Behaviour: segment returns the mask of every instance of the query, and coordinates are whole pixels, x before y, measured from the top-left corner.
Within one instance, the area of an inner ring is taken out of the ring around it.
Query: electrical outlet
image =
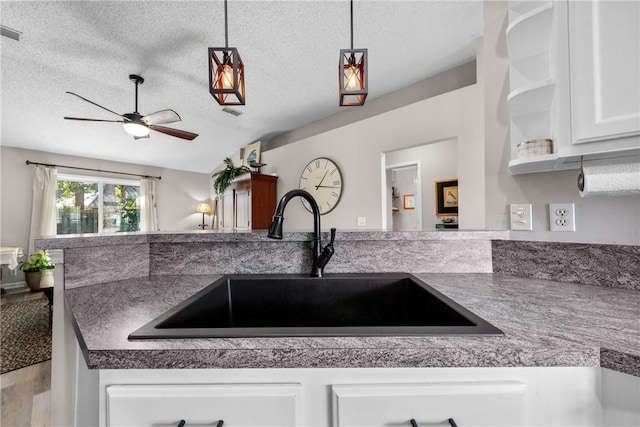
[[[357,217],[357,225],[360,226],[366,226],[367,224],[367,218],[365,217]]]
[[[551,203],[549,206],[550,231],[568,231],[574,232],[576,231],[575,222],[575,207],[574,203]]]
[[[510,218],[511,230],[529,231],[533,231],[532,222],[532,204],[510,204]]]

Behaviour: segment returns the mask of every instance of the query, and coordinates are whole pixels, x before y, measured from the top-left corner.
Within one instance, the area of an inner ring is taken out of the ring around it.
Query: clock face
[[[300,189],[306,190],[313,196],[317,203],[321,214],[325,214],[333,210],[338,203],[342,193],[343,185],[343,181],[341,173],[338,167],[332,160],[325,158],[317,158],[308,163],[301,174],[300,183]],[[305,199],[301,199],[304,206],[309,212],[312,212],[311,206]]]

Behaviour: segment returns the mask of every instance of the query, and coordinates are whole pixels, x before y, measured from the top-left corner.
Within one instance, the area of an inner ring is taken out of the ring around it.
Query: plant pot
[[[39,283],[41,289],[42,288],[50,287],[54,286],[54,269],[46,269],[41,272],[40,285]]]
[[[27,284],[32,291],[35,291],[40,289],[41,276],[41,272],[39,271],[26,271],[24,272],[25,276],[25,280]]]

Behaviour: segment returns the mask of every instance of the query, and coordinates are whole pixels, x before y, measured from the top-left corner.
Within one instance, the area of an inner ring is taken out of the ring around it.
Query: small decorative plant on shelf
[[[56,266],[51,260],[48,250],[40,250],[31,254],[28,260],[20,264],[19,268],[25,273],[25,279],[29,287],[33,290],[38,290],[42,287],[53,286],[53,270]]]
[[[233,180],[241,174],[250,172],[249,168],[245,166],[236,167],[231,159],[228,157],[223,160],[226,166],[223,170],[217,172],[212,176],[216,177],[213,186],[214,189],[217,194],[222,195],[226,189],[230,186]]]

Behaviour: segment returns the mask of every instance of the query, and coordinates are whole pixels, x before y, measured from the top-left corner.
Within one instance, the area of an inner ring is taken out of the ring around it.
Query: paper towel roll
[[[624,163],[615,165],[584,166],[578,178],[578,185],[581,197],[610,196],[623,196],[636,195],[640,194],[640,163]]]

